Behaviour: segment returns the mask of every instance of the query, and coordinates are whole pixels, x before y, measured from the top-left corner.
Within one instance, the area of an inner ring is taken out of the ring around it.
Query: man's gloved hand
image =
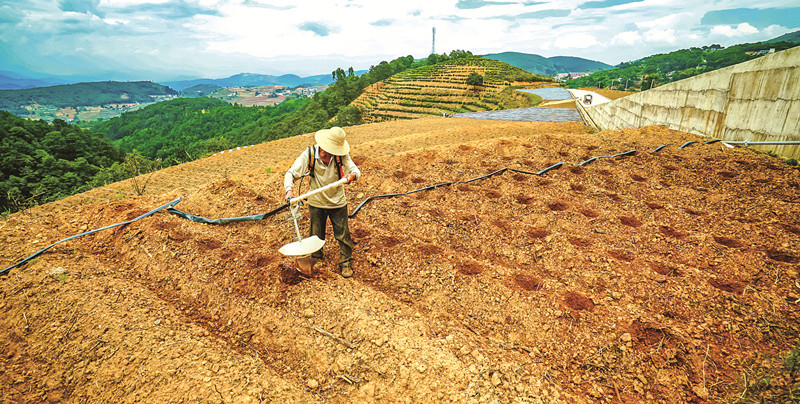
[[[285,201],[288,202],[289,202],[290,199],[295,197],[295,196],[292,190],[290,190],[286,192]]]
[[[351,173],[346,175],[347,181],[346,183],[349,184],[354,181],[355,181],[356,178],[356,174]]]

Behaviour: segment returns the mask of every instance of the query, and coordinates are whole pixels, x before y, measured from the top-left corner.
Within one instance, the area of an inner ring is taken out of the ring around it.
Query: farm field
[[[29,114],[25,117],[28,119],[41,119],[49,121],[56,119],[60,119],[70,122],[76,119],[85,122],[94,121],[98,119],[106,120],[120,115],[126,112],[138,110],[154,103],[136,103],[132,104],[122,104],[110,106],[87,106],[64,108],[58,108],[51,106],[33,105],[27,107]]]
[[[163,211],[136,222],[67,241],[0,278],[0,396],[12,402],[452,402],[637,403],[786,401],[799,380],[785,371],[784,359],[797,345],[800,247],[800,171],[752,150],[705,143],[695,135],[654,127],[593,133],[580,123],[539,123],[434,117],[345,127],[363,178],[346,188],[351,212],[369,197],[406,192],[441,183],[456,183],[397,197],[371,200],[349,221],[356,244],[353,279],[338,275],[336,242],[324,246],[325,257],[311,277],[301,276],[277,249],[294,239],[285,211],[265,220],[221,225],[202,225]],[[313,135],[304,135],[227,152],[61,200],[0,221],[0,266],[7,266],[64,237],[131,219],[180,197],[177,209],[209,219],[261,214],[282,205],[282,175],[304,147],[313,144]],[[148,184],[142,196],[133,191],[133,181]],[[538,175],[532,174],[561,162],[567,163]],[[505,167],[510,170],[468,183]],[[636,150],[628,155],[584,161]]]

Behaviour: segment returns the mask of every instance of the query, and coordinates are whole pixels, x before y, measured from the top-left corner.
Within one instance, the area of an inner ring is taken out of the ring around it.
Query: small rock
[[[159,319],[155,320],[153,324],[156,326],[160,325],[160,324],[162,320],[163,319]]]
[[[315,313],[310,308],[306,308],[308,309],[303,310],[302,315],[303,317],[307,318],[311,318],[315,316]]]
[[[494,372],[492,375],[491,379],[492,385],[496,387],[501,384],[501,379],[499,373],[500,372]]]
[[[316,389],[319,387],[319,383],[314,379],[309,379],[307,383],[308,388],[312,389]]]
[[[631,334],[626,332],[627,333],[623,333],[620,338],[623,342],[629,342],[633,339],[632,338]]]
[[[695,385],[692,389],[693,392],[700,398],[704,400],[706,400],[709,396],[709,395],[708,391],[705,386],[697,385]]]
[[[581,380],[581,376],[579,375],[575,375],[572,380],[573,384],[580,384]]]
[[[66,270],[66,269],[62,267],[58,267],[53,269],[48,273],[52,276],[59,275],[65,272]]]

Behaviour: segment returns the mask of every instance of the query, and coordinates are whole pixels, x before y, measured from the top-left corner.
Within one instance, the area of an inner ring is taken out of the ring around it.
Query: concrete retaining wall
[[[780,141],[800,141],[800,46],[743,63],[665,85],[604,104],[582,108],[594,124],[600,129],[635,128],[651,125],[662,125],[669,128],[723,140]],[[782,146],[751,146],[766,150],[771,150],[784,157],[800,159],[800,145]]]

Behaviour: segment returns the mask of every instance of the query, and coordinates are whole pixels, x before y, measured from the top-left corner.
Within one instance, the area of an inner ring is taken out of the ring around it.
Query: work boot
[[[349,278],[352,276],[353,272],[350,262],[340,263],[341,275],[345,278]]]

